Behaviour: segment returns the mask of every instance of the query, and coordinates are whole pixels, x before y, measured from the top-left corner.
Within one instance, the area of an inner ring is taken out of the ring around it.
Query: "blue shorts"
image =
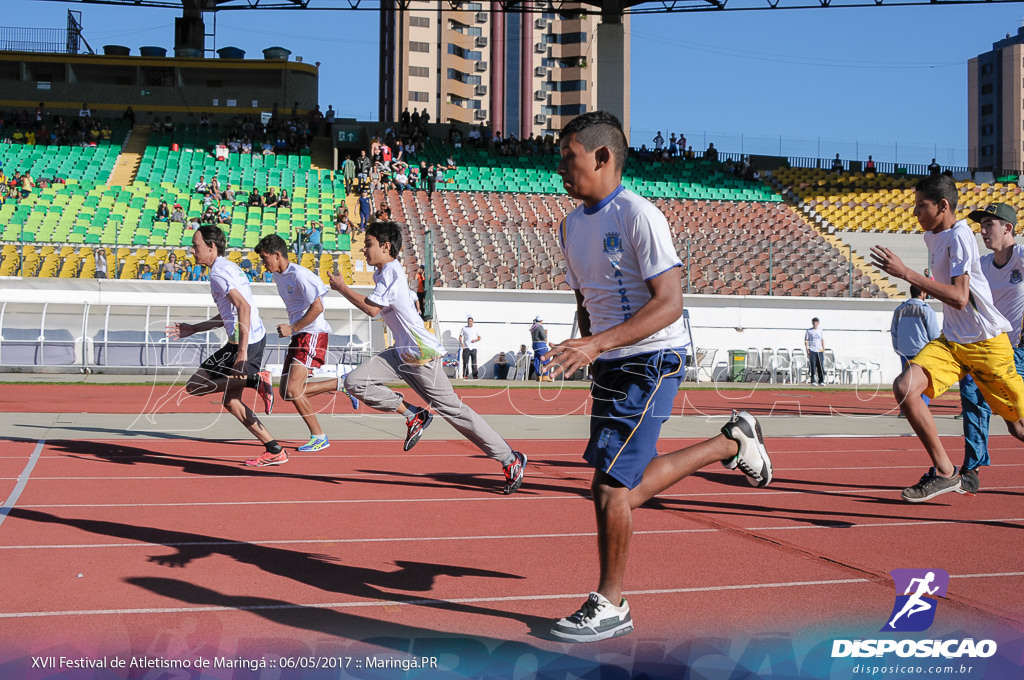
[[[628,488],[635,488],[640,482],[646,468],[657,454],[656,445],[662,424],[671,415],[673,402],[685,373],[685,349],[669,349],[640,354],[620,359],[595,361],[592,367],[593,384],[591,389],[593,400],[590,439],[583,458],[593,467],[604,472]]]

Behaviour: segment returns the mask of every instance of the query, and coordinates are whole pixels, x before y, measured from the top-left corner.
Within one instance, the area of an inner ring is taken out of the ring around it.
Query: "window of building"
[[[557,61],[552,58],[541,58],[541,65],[550,68],[554,68],[558,66]]]
[[[993,84],[989,83],[987,84],[983,84],[980,89],[980,95],[990,95],[993,91]]]
[[[986,124],[981,127],[981,136],[988,136],[994,134],[994,126],[991,124]]]
[[[993,104],[986,104],[981,107],[981,115],[992,115],[993,111]]]
[[[410,27],[419,27],[430,28],[430,17],[425,17],[411,16],[410,19]]]
[[[994,145],[986,145],[981,148],[981,157],[989,157],[993,155],[994,149]]]
[[[986,74],[991,74],[993,71],[993,64],[991,63],[981,64],[981,74],[985,75]]]
[[[429,92],[411,91],[410,89],[409,94],[409,100],[415,102],[429,102]]]
[[[482,84],[482,77],[479,75],[475,75],[467,74],[452,68],[447,69],[447,76],[449,80],[453,80],[464,84],[477,85]]]
[[[449,103],[462,108],[476,110],[482,108],[482,102],[478,100],[464,98],[452,95],[449,95]]]
[[[480,61],[482,58],[482,53],[479,51],[468,50],[453,44],[448,44],[448,53],[466,59],[474,61]]]
[[[411,41],[409,43],[409,50],[413,52],[430,53],[430,43],[427,42]]]
[[[574,80],[570,81],[560,81],[551,83],[553,91],[560,92],[571,92],[586,91],[587,87],[587,82],[584,80]]]
[[[429,67],[415,66],[409,66],[409,77],[430,77],[430,71]]]

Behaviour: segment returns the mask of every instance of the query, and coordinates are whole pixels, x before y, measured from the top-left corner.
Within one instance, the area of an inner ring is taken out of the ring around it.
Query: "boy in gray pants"
[[[330,276],[331,287],[372,318],[381,314],[395,341],[394,346],[382,352],[349,373],[343,382],[348,393],[377,411],[402,413],[406,417],[407,433],[404,448],[407,452],[416,444],[432,419],[431,411],[414,406],[385,384],[402,379],[432,408],[485,454],[501,463],[505,477],[504,494],[511,494],[521,486],[527,455],[515,451],[475,412],[459,400],[443,370],[442,359],[445,353],[442,344],[425,327],[418,313],[401,264],[396,259],[401,250],[402,238],[400,229],[395,222],[375,222],[367,229],[363,251],[367,263],[375,268],[373,293],[363,297],[351,289],[340,274]]]

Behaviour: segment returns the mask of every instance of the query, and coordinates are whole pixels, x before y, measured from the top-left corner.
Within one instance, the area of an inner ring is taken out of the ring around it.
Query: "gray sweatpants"
[[[399,412],[403,410],[403,397],[383,384],[400,380],[408,384],[427,404],[459,432],[488,456],[500,462],[504,466],[515,460],[510,445],[478,414],[466,405],[457,397],[447,376],[444,372],[441,357],[422,365],[407,363],[402,360],[397,349],[391,348],[380,353],[347,374],[344,381],[346,390],[353,396],[370,407],[383,412]]]

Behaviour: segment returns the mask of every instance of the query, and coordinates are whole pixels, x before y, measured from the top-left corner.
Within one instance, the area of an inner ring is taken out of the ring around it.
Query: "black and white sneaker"
[[[927,473],[913,486],[903,489],[901,496],[906,501],[914,503],[927,501],[939,495],[951,492],[963,493],[959,470],[955,470],[953,476],[948,478],[938,475],[936,468],[932,466]]]
[[[408,451],[413,448],[420,439],[424,431],[430,424],[433,418],[432,414],[426,409],[422,409],[415,414],[413,418],[407,421],[407,435],[404,444],[404,450]]]
[[[591,592],[587,600],[579,610],[570,616],[559,620],[554,624],[550,632],[553,637],[570,642],[591,642],[628,635],[634,629],[627,601],[623,599],[618,607],[597,592]]]
[[[722,462],[727,469],[739,469],[747,475],[748,481],[752,486],[763,487],[769,485],[773,477],[773,467],[764,443],[762,432],[758,421],[750,414],[744,411],[733,411],[733,416],[722,428],[722,433],[728,438],[738,443],[739,451],[735,457]]]

